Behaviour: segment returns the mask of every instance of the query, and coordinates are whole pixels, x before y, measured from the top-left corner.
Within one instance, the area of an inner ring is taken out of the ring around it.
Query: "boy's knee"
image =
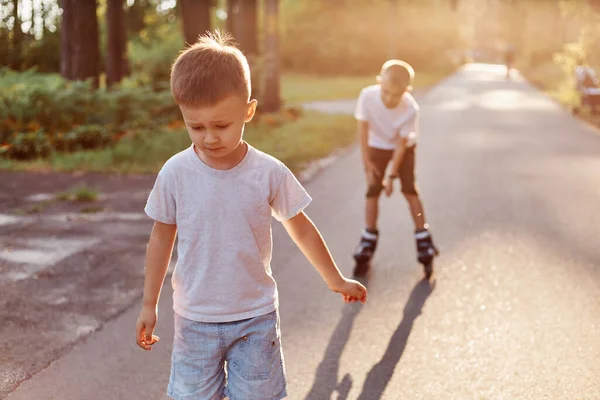
[[[414,198],[418,198],[419,196],[419,194],[417,189],[414,185],[412,186],[406,187],[402,187],[402,191],[403,195],[408,199],[406,200],[410,200]]]
[[[373,183],[368,185],[366,196],[368,198],[375,198],[379,197],[383,189],[383,185],[379,182],[377,183]]]

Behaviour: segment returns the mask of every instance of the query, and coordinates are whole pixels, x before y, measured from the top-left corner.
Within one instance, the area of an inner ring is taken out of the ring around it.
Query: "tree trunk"
[[[62,15],[61,28],[61,50],[60,71],[62,76],[67,79],[73,79],[72,57],[73,37],[73,4],[74,0],[61,0]]]
[[[13,8],[12,12],[13,20],[13,25],[12,32],[13,30],[11,51],[12,55],[11,60],[11,67],[15,70],[20,70],[21,66],[22,56],[22,43],[23,33],[21,27],[21,20],[19,17],[19,0],[12,0]]]
[[[107,0],[106,20],[107,26],[107,45],[106,72],[107,86],[120,82],[127,73],[127,59],[126,54],[127,38],[125,20],[124,0]]]
[[[45,37],[48,31],[47,27],[46,18],[48,18],[47,11],[44,2],[42,2],[40,7],[40,11],[42,27],[42,37]]]
[[[279,45],[278,16],[279,0],[266,0],[265,17],[265,31],[266,35],[265,39],[265,58],[264,79],[265,77],[263,108],[264,112],[274,112],[279,110],[281,106],[280,91],[279,60]]]
[[[197,42],[200,35],[211,29],[211,12],[212,0],[179,0],[183,19],[184,38],[187,45],[191,45]]]
[[[240,49],[247,55],[257,56],[259,50],[258,39],[258,17],[257,19],[258,7],[257,0],[229,0],[227,5],[231,4],[232,18],[228,18],[228,25],[231,32],[239,45]]]
[[[35,28],[35,0],[31,0],[30,4],[31,10],[31,19],[30,34],[33,39],[35,39],[35,33],[36,35]]]
[[[97,8],[96,0],[73,0],[72,4],[73,8],[73,21],[72,30],[71,57],[72,79],[77,80],[85,80],[92,77],[94,87],[98,88],[98,81],[100,65],[99,37],[97,16],[96,12]]]

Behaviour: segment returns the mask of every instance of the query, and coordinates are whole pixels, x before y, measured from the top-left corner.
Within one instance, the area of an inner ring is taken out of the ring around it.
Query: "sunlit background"
[[[418,158],[419,184],[444,261],[439,287],[423,292],[415,264],[411,222],[405,209],[384,208],[382,244],[371,290],[373,307],[364,311],[338,307],[293,246],[275,229],[275,245],[283,248],[274,261],[282,265],[283,324],[291,387],[298,392],[318,393],[306,399],[355,398],[361,393],[407,393],[405,399],[433,393],[432,398],[549,398],[580,398],[600,398],[598,359],[598,225],[600,166],[596,127],[600,126],[600,117],[583,106],[574,71],[583,64],[600,73],[600,0],[0,0],[0,399],[22,385],[20,400],[37,390],[23,383],[40,375],[40,392],[79,380],[104,393],[127,392],[129,386],[108,385],[101,377],[91,384],[83,375],[89,366],[118,380],[131,375],[130,385],[139,389],[150,380],[160,389],[133,398],[159,399],[166,372],[131,351],[129,315],[142,290],[144,253],[150,225],[142,210],[156,173],[170,156],[189,146],[190,141],[168,87],[173,58],[204,31],[218,29],[229,32],[249,59],[258,113],[245,130],[246,141],[281,160],[316,192],[314,212],[335,257],[346,270],[362,224],[363,176],[356,141],[355,101],[361,89],[373,84],[384,60],[400,57],[417,71],[412,92],[421,105],[423,140]],[[115,331],[93,355],[71,349],[112,322]],[[82,373],[73,377],[38,374],[49,366]],[[506,53],[514,48],[513,75],[506,75]],[[127,356],[115,361],[101,352],[114,347]],[[53,363],[69,354],[84,365]],[[146,372],[137,378],[132,364]],[[166,344],[170,330],[162,325]],[[428,371],[446,379],[430,379]]]
[[[180,142],[160,136],[156,140],[169,142],[164,154],[158,154],[151,162],[132,159],[127,144],[148,127],[177,128],[179,115],[168,94],[169,69],[174,56],[189,42],[208,29],[218,28],[232,32],[251,62],[255,89],[253,96],[259,99],[260,111],[276,112],[264,120],[267,125],[252,131],[249,136],[261,140],[261,131],[275,129],[292,118],[297,125],[298,112],[280,112],[305,102],[355,97],[361,88],[371,83],[382,62],[391,57],[403,58],[418,70],[415,87],[425,87],[439,80],[462,63],[471,61],[503,63],[505,50],[512,46],[516,51],[516,65],[527,78],[569,107],[577,106],[573,69],[578,56],[584,55],[592,66],[598,65],[598,19],[589,2],[582,0],[539,1],[535,0],[485,0],[341,1],[283,0],[274,12],[279,22],[278,43],[269,40],[266,2],[253,0],[241,1],[140,0],[87,2],[66,0],[62,5],[52,0],[2,0],[0,11],[0,64],[3,68],[0,80],[2,107],[0,138],[4,156],[1,164],[17,168],[51,164],[55,168],[66,170],[81,169],[154,171]],[[293,163],[309,161],[350,140],[345,135],[337,134],[330,145],[286,160]],[[99,149],[118,142],[116,147],[102,152],[79,154],[80,149]],[[68,80],[86,80],[88,83],[67,84]],[[37,143],[29,150],[21,148],[31,142]],[[97,125],[107,128],[98,133]]]

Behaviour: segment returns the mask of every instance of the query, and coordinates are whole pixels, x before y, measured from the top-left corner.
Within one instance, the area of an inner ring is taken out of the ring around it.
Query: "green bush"
[[[21,73],[3,69],[0,73],[0,143],[4,149],[0,155],[12,158],[27,159],[47,156],[51,145],[56,151],[65,152],[106,147],[123,133],[130,130],[151,129],[167,124],[181,117],[179,109],[173,100],[170,91],[155,91],[156,87],[141,84],[130,80],[109,90],[105,89],[94,90],[89,82],[70,82],[55,74],[39,74],[34,69]]]
[[[64,152],[70,152],[80,150],[95,149],[104,147],[110,144],[112,137],[110,129],[99,125],[81,125],[66,134],[58,133],[53,136],[53,146],[56,150]]]
[[[81,124],[88,123],[89,118],[102,109],[97,93],[92,90],[90,82],[68,82],[58,75],[52,74],[38,74],[34,69],[21,73],[5,69],[0,72],[0,133],[5,140],[7,134],[17,131],[30,130],[40,127],[49,132],[69,130],[74,124]],[[35,127],[33,129],[29,128],[32,123]]]
[[[13,139],[8,147],[3,147],[0,154],[4,153],[5,156],[9,158],[22,160],[47,157],[51,151],[51,146],[49,138],[42,130],[35,132],[20,132],[15,134]]]
[[[32,70],[20,73],[5,69],[0,71],[0,144],[10,142],[13,132],[35,131],[42,129],[49,133],[61,133],[70,132],[76,125],[101,125],[116,130],[155,126],[168,123],[180,117],[179,109],[173,101],[169,91],[156,91],[150,86],[141,86],[132,82],[127,82],[110,90],[103,89],[93,90],[90,82],[70,82],[57,75],[41,75]]]

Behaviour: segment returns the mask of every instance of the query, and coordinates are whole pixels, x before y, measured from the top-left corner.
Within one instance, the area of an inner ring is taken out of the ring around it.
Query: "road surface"
[[[600,399],[600,165],[600,136],[596,130],[577,120],[520,78],[505,81],[503,66],[469,65],[431,90],[421,102],[421,139],[417,155],[417,177],[434,237],[441,250],[434,282],[424,282],[415,255],[412,227],[405,202],[398,193],[382,202],[381,239],[368,282],[369,298],[367,305],[346,305],[328,289],[278,225],[274,227],[275,243],[273,266],[280,287],[283,341],[291,399]],[[162,296],[157,333],[163,340],[151,353],[135,348],[133,330],[139,307],[137,303],[6,396],[10,400],[61,400],[163,399],[168,378],[172,331],[171,290],[167,284]],[[307,186],[315,201],[306,211],[320,228],[343,272],[351,273],[351,255],[362,227],[364,187],[358,148],[341,157]]]

